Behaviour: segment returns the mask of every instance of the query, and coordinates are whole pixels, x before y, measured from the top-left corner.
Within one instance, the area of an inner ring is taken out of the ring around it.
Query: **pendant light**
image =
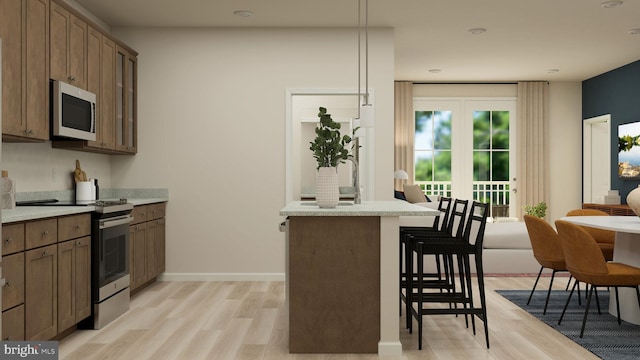
[[[365,25],[364,27],[365,39],[364,43],[365,47],[364,53],[365,63],[365,91],[363,95],[361,92],[361,46],[362,42],[361,38],[362,28],[361,15],[362,11],[361,0],[358,0],[358,110],[358,126],[362,128],[370,128],[375,126],[375,118],[374,107],[370,102],[370,97],[368,83],[368,4],[368,0],[364,0],[365,4],[364,10],[365,18]]]

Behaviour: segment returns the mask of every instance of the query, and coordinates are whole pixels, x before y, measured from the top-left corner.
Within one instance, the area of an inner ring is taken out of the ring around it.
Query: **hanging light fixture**
[[[370,96],[368,84],[368,4],[368,0],[365,0],[364,15],[365,13],[365,25],[364,27],[365,39],[364,43],[365,47],[364,53],[365,63],[365,90],[363,95],[361,91],[361,56],[362,52],[361,47],[362,42],[361,38],[362,28],[361,15],[362,11],[361,0],[358,0],[358,110],[358,119],[357,126],[364,128],[374,127],[375,123],[375,118],[374,107],[370,102]]]

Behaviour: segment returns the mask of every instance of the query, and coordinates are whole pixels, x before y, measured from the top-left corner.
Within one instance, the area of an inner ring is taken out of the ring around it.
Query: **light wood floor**
[[[287,317],[284,311],[284,282],[158,282],[132,299],[131,310],[101,330],[85,330],[77,331],[60,342],[60,359],[172,359],[378,359],[377,355],[294,355],[287,352]],[[417,334],[411,335],[400,326],[400,338],[404,349],[402,359],[536,359],[599,359],[592,354],[492,291],[498,289],[530,289],[535,277],[488,277],[486,281],[491,348],[486,350],[482,322],[478,323],[477,336],[464,326],[464,318],[447,315],[425,317],[423,350],[417,350]],[[566,277],[555,280],[558,289],[563,289],[566,284]],[[546,290],[549,278],[542,278],[538,286]],[[404,324],[404,316],[399,318],[400,324]]]

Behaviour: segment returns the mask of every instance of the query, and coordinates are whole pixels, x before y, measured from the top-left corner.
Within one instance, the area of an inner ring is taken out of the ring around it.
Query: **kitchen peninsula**
[[[334,209],[322,209],[312,202],[292,202],[280,211],[280,216],[287,216],[287,303],[289,315],[289,352],[294,353],[377,353],[381,355],[398,356],[402,354],[402,346],[399,340],[398,296],[398,229],[400,216],[438,216],[439,211],[397,200],[391,201],[365,201],[361,204],[341,203]]]

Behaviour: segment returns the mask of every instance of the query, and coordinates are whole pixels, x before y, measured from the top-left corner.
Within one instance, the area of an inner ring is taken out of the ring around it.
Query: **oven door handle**
[[[127,224],[132,222],[133,218],[131,215],[125,215],[125,216],[113,218],[106,220],[101,220],[99,224],[99,228],[102,229],[113,227],[115,226]]]

